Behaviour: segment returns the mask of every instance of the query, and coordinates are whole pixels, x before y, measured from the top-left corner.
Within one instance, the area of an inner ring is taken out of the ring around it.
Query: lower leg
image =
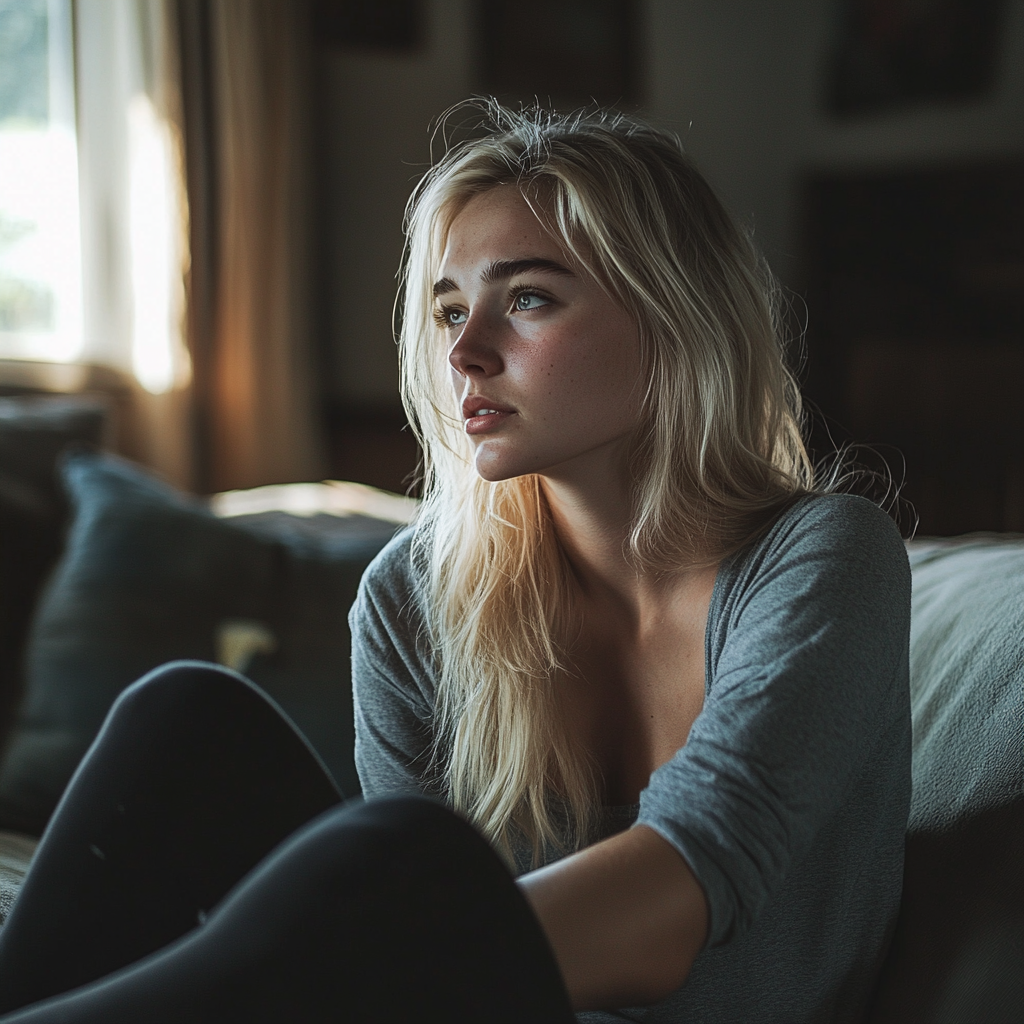
[[[419,798],[397,798],[331,810],[293,836],[234,889],[203,925],[163,952],[92,985],[16,1014],[17,1024],[99,1024],[110,1020],[224,1022],[352,1020],[372,1024],[490,1022],[497,1024],[571,1024],[573,1017],[555,961],[532,911],[494,852],[468,825],[441,806]]]
[[[136,961],[185,934],[255,865],[293,831],[339,801],[338,791],[306,742],[257,689],[234,673],[199,663],[177,663],[156,671],[123,693],[72,780],[43,837],[18,900],[0,934],[0,1013],[75,987]]]

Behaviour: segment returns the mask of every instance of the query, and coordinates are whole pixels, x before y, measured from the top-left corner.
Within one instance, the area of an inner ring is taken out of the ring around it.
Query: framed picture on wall
[[[539,102],[564,108],[590,104],[632,106],[639,103],[636,52],[638,3],[634,0],[476,0],[477,35],[480,41],[478,74],[481,90],[508,102]]]
[[[904,105],[912,102],[965,100],[983,95],[992,85],[1005,11],[1005,0],[844,0],[842,25],[829,78],[827,104],[834,114],[846,116]]]

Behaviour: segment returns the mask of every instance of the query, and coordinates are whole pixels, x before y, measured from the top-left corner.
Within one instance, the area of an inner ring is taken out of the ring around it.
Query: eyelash
[[[458,307],[447,305],[443,305],[433,310],[433,317],[436,324],[441,330],[450,330],[463,325],[451,323],[448,317],[455,312],[461,312]]]
[[[443,330],[452,330],[458,327],[464,326],[464,324],[452,324],[448,318],[453,313],[466,311],[457,306],[449,305],[443,305],[433,310],[433,318],[438,327]],[[509,294],[509,310],[513,310],[516,302],[523,295],[531,295],[542,299],[549,304],[552,300],[540,290],[533,286],[524,284],[511,287]]]

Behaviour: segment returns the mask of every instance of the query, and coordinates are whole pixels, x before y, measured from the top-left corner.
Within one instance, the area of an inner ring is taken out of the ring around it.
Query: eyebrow
[[[576,276],[572,270],[557,261],[539,257],[513,260],[497,260],[488,265],[482,276],[483,283],[490,284],[502,280],[506,280],[524,272],[537,271],[572,277]],[[458,285],[450,278],[441,278],[433,287],[433,294],[435,298],[459,289]]]

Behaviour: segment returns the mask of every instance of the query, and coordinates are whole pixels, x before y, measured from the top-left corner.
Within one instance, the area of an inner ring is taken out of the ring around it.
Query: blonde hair
[[[639,573],[664,574],[729,555],[752,541],[790,500],[813,489],[813,472],[801,438],[799,393],[785,363],[778,322],[777,289],[756,252],[672,136],[636,119],[604,112],[562,115],[539,109],[512,112],[491,101],[470,101],[485,117],[483,136],[452,146],[418,183],[408,206],[403,315],[400,336],[403,401],[424,452],[424,498],[412,550],[425,575],[429,637],[436,659],[435,763],[447,798],[507,854],[517,843],[529,842],[536,863],[546,849],[575,848],[588,841],[599,805],[601,784],[595,766],[565,725],[559,695],[579,628],[575,582],[536,475],[488,483],[476,474],[445,357],[445,339],[433,320],[433,287],[452,220],[473,196],[501,185],[516,185],[574,262],[588,270],[630,314],[638,327],[646,388],[633,447],[633,515],[626,552]]]

